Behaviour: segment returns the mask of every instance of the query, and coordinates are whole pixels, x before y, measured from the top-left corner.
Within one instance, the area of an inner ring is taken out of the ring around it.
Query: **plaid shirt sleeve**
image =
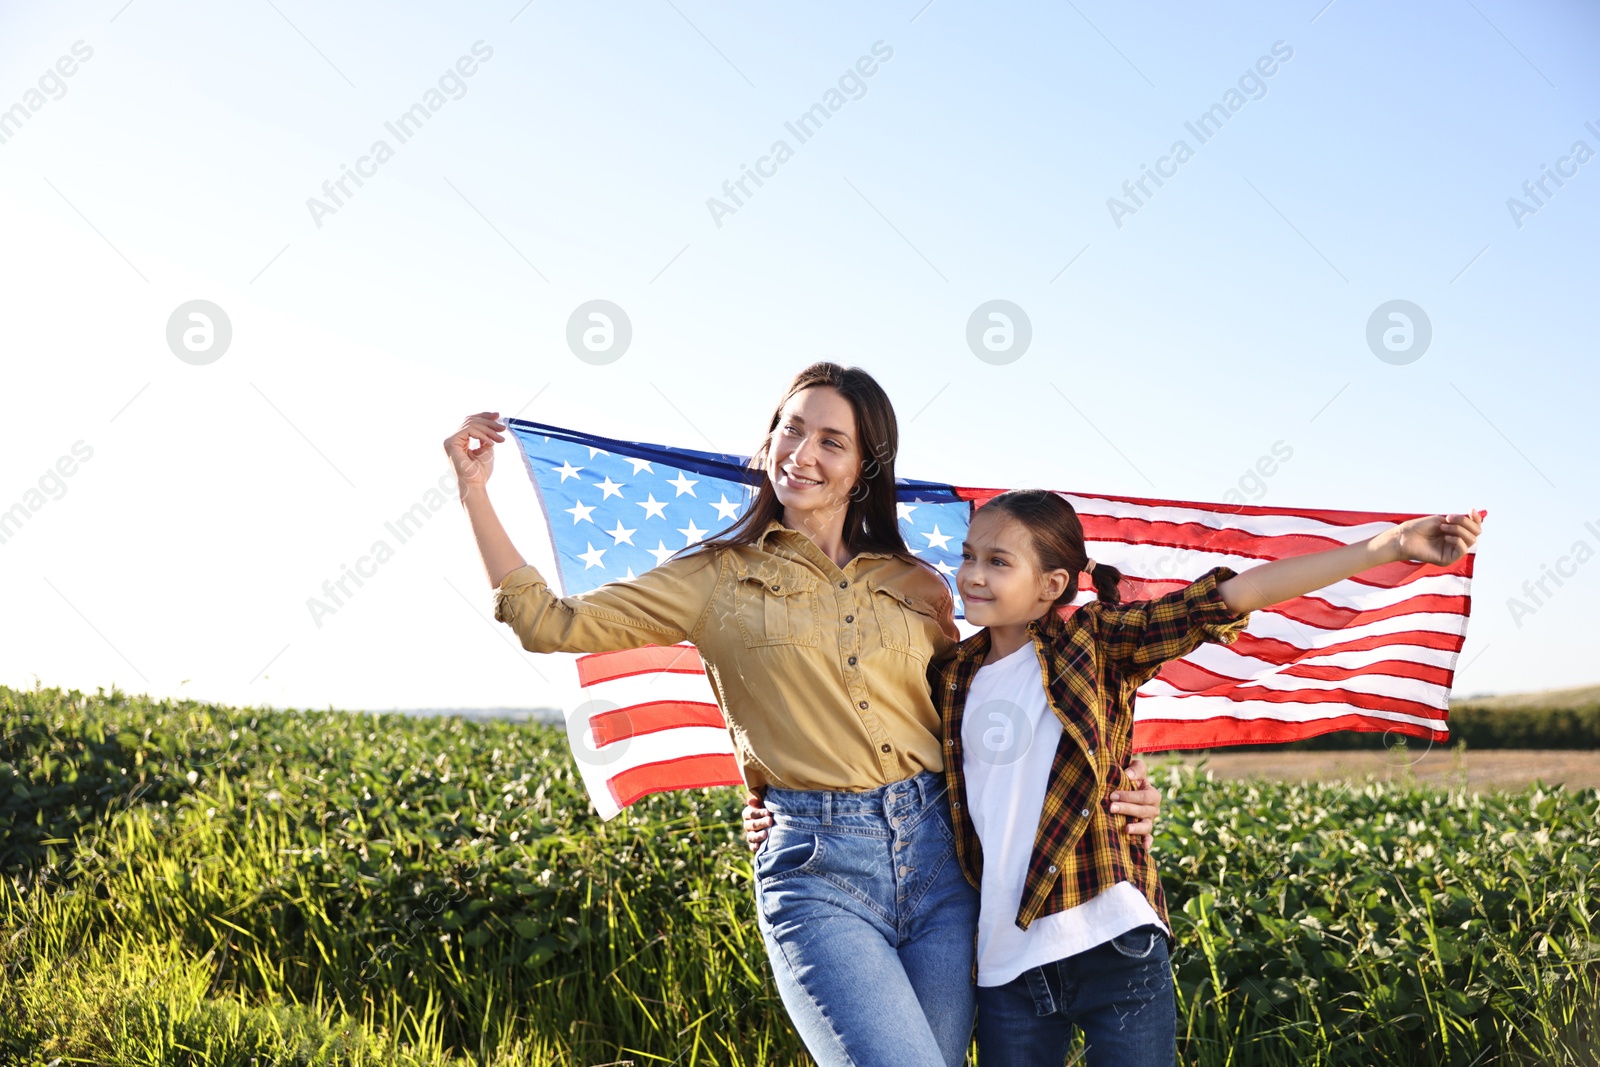
[[[1156,598],[1116,607],[1096,603],[1085,607],[1095,609],[1101,654],[1118,665],[1127,680],[1136,688],[1155,675],[1166,661],[1182,657],[1207,640],[1230,645],[1248,625],[1249,613],[1234,615],[1228,609],[1217,588],[1221,582],[1236,576],[1236,572],[1225,566],[1216,566],[1183,588]]]

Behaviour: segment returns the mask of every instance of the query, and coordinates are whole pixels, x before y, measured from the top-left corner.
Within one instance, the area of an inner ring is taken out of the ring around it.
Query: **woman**
[[[898,530],[893,466],[899,440],[892,405],[865,371],[817,362],[798,374],[769,420],[768,434],[751,463],[763,474],[753,503],[722,535],[685,550],[632,580],[608,583],[581,595],[558,598],[511,544],[485,493],[495,443],[504,439],[496,412],[470,416],[445,443],[495,595],[495,619],[510,624],[530,652],[596,652],[690,640],[697,646],[726,718],[746,783],[779,818],[755,862],[758,922],[783,1002],[807,1047],[820,1064],[962,1064],[971,1039],[977,895],[960,871],[943,777],[943,738],[927,682],[929,664],[951,653],[957,641],[950,590],[938,572],[909,553]],[[1127,797],[1136,816],[1154,816],[1159,797],[1146,789]]]

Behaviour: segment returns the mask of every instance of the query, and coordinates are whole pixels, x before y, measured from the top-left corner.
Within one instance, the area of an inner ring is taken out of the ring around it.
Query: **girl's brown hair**
[[[748,465],[760,473],[755,498],[743,515],[720,535],[688,547],[711,549],[754,544],[770,521],[780,518],[783,509],[765,469],[772,445],[772,437],[786,403],[802,390],[827,385],[839,391],[853,409],[862,468],[850,492],[844,520],[843,537],[850,552],[879,551],[910,556],[898,523],[894,461],[898,448],[897,420],[887,394],[864,369],[817,361],[799,372],[773,410],[766,437]]]
[[[1053,609],[1069,605],[1077,594],[1080,574],[1088,560],[1081,520],[1070,503],[1058,494],[1047,490],[1010,490],[993,497],[977,510],[976,514],[997,512],[1017,521],[1028,533],[1034,549],[1037,565],[1041,571],[1066,569],[1071,575],[1064,591],[1053,604]],[[1120,604],[1121,572],[1110,565],[1097,561],[1091,575],[1098,600],[1111,605]]]

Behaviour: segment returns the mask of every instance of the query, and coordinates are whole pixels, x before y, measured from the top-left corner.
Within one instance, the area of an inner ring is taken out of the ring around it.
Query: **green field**
[[[239,708],[0,686],[0,1062],[24,1064],[804,1064],[774,991],[754,920],[749,859],[737,826],[738,791],[714,790],[650,798],[604,825],[591,813],[560,730],[536,724]],[[1483,796],[1404,784],[1300,785],[1218,781],[1176,767],[1160,772],[1166,805],[1156,844],[1175,925],[1182,1062],[1208,1064],[1595,1064],[1600,1043],[1600,792],[1545,788]]]

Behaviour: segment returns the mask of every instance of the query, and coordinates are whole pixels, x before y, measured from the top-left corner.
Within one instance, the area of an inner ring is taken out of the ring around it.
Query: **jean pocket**
[[[1157,945],[1164,936],[1158,928],[1150,925],[1145,925],[1126,932],[1112,939],[1109,944],[1120,954],[1131,959],[1149,959],[1155,951]]]
[[[820,863],[823,850],[822,838],[817,834],[807,830],[784,825],[775,821],[755,855],[754,872],[759,881],[767,883],[810,872]]]

